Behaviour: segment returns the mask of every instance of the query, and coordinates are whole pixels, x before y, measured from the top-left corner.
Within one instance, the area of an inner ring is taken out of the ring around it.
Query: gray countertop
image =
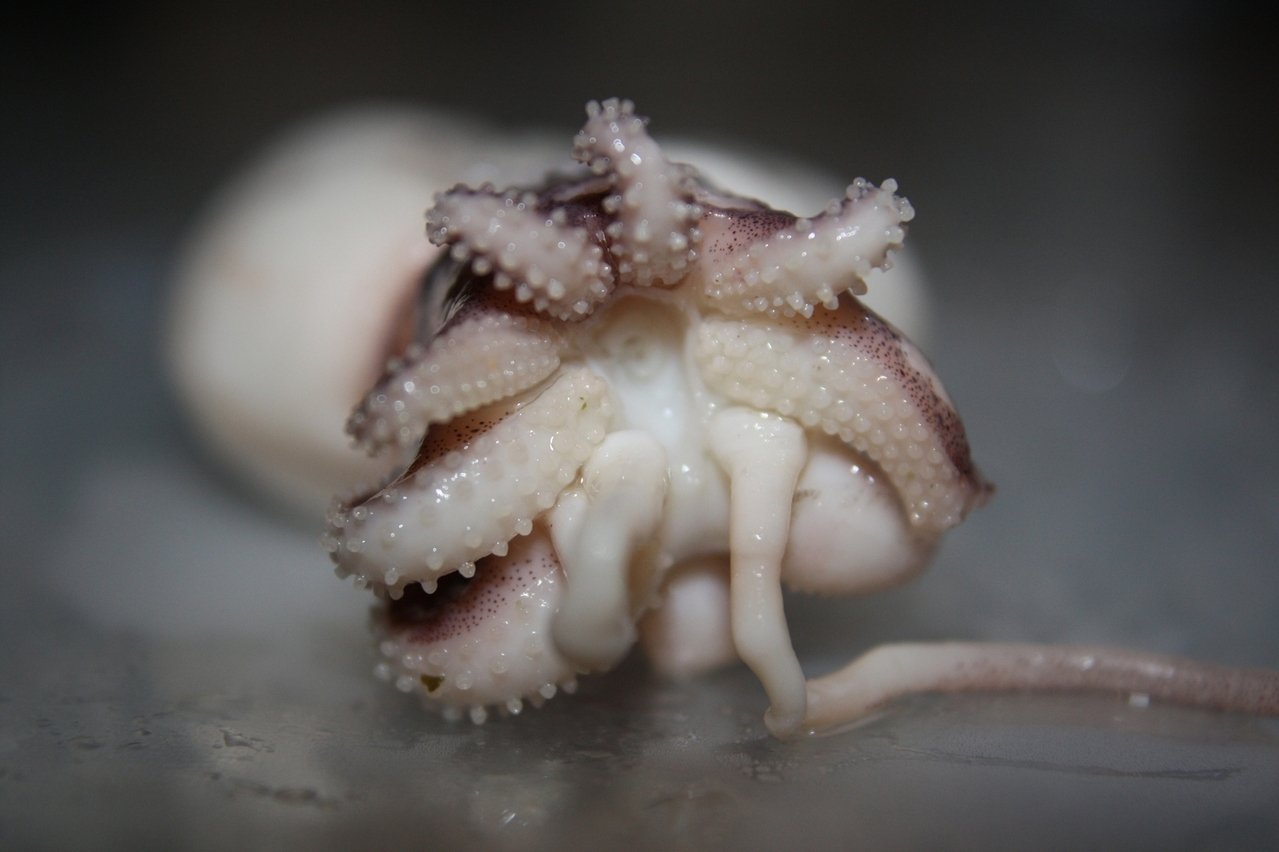
[[[986,696],[917,698],[842,736],[785,745],[765,735],[763,690],[741,666],[688,684],[658,680],[638,660],[516,719],[450,726],[374,679],[365,597],[332,578],[315,523],[282,518],[218,470],[190,438],[158,367],[157,331],[174,247],[205,196],[273,131],[327,106],[379,98],[470,109],[493,120],[573,130],[585,99],[623,93],[674,132],[782,151],[840,174],[896,175],[920,213],[911,239],[935,296],[930,353],[965,418],[978,463],[1000,489],[995,500],[947,538],[931,570],[909,587],[853,602],[793,598],[788,610],[806,670],[825,672],[878,641],[978,638],[1121,644],[1240,665],[1279,667],[1279,452],[1276,448],[1279,183],[1273,61],[1243,7],[1076,2],[1021,17],[980,6],[951,21],[943,5],[862,14],[835,4],[780,16],[740,12],[749,32],[719,38],[720,17],[646,6],[604,26],[562,5],[487,21],[473,11],[320,14],[304,23],[257,5],[238,18],[144,8],[66,32],[51,18],[32,21],[14,61],[5,145],[6,192],[0,289],[0,554],[0,848],[634,848],[1273,848],[1279,844],[1279,723],[1097,698]],[[521,54],[532,32],[548,48]],[[513,63],[535,62],[545,85]]]

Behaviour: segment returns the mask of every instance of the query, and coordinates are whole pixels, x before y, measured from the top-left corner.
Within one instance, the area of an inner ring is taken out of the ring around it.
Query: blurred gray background
[[[995,501],[948,538],[932,570],[912,586],[860,601],[792,601],[796,645],[811,672],[827,671],[873,643],[895,639],[993,638],[1123,644],[1248,666],[1279,667],[1278,347],[1279,121],[1274,33],[1250,3],[1060,0],[1039,4],[499,4],[124,4],[108,11],[49,4],[0,33],[2,224],[0,231],[0,638],[0,848],[562,847],[624,842],[644,848],[1025,848],[1272,848],[1279,843],[1279,728],[1273,723],[1095,698],[925,697],[852,734],[788,746],[765,738],[762,691],[742,667],[690,684],[665,684],[634,663],[527,717],[474,729],[430,718],[371,677],[364,598],[331,578],[314,526],[278,517],[207,460],[188,434],[159,366],[157,336],[175,248],[211,193],[278,132],[328,109],[373,101],[448,108],[509,128],[546,127],[569,140],[587,98],[630,96],[656,131],[784,154],[841,176],[896,177],[920,214],[910,237],[935,296],[929,352],[965,418],[977,461],[1000,488]]]

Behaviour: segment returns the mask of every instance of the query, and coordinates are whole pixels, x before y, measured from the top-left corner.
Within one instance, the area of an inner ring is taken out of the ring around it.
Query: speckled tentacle
[[[465,711],[475,723],[484,722],[491,706],[504,713],[520,713],[526,700],[536,706],[562,689],[573,690],[576,671],[559,653],[550,637],[551,619],[558,608],[565,586],[558,560],[545,532],[539,529],[512,542],[509,554],[484,558],[477,566],[476,573],[447,603],[437,603],[416,587],[386,608],[380,619],[382,638],[380,649],[386,661],[377,670],[404,692],[419,692],[428,704],[440,705],[447,716],[458,717]]]
[[[733,400],[798,419],[802,425],[832,434],[876,462],[895,487],[915,529],[933,536],[954,525],[985,496],[987,488],[972,465],[962,424],[924,357],[892,327],[847,296],[835,311],[819,310],[808,320],[781,318],[742,320],[704,317],[699,332],[697,358],[709,386]]]
[[[330,514],[326,544],[340,574],[397,591],[409,582],[421,582],[430,592],[441,576],[457,571],[470,574],[476,561],[492,554],[503,555],[514,536],[528,534],[536,517],[551,507],[562,490],[577,477],[579,469],[606,434],[613,407],[605,382],[584,368],[564,370],[552,384],[463,415],[429,430],[417,457],[407,471],[376,494],[335,508]]]
[[[823,213],[808,220],[769,210],[753,215],[709,216],[703,224],[705,258],[701,272],[703,297],[710,306],[734,314],[769,312],[774,314],[811,316],[816,304],[833,310],[841,293],[866,293],[866,278],[874,268],[887,268],[889,250],[899,247],[906,234],[903,225],[914,217],[909,202],[894,195],[896,182],[888,179],[879,188],[860,178],[849,186],[844,197],[831,202]]]
[[[563,210],[542,210],[534,193],[511,190],[498,195],[490,186],[474,190],[461,186],[436,196],[436,204],[427,214],[428,238],[437,245],[448,246],[456,259],[471,260],[475,275],[493,274],[493,285],[499,290],[513,290],[518,302],[531,302],[535,310],[559,319],[581,318],[608,295],[614,284],[614,273],[604,256],[604,250],[585,228],[570,225]]]
[[[618,276],[621,283],[641,285],[663,284],[670,287],[682,278],[695,257],[700,235],[697,225],[703,210],[693,202],[688,169],[669,163],[647,132],[644,119],[634,114],[631,102],[612,99],[599,103],[593,101],[587,105],[588,120],[575,139],[574,157],[600,174],[612,175],[615,191],[604,200],[604,210],[616,217],[606,230],[614,256],[618,258]]]
[[[462,313],[428,344],[413,343],[402,357],[390,364],[383,380],[369,393],[347,422],[347,430],[360,445],[373,454],[388,445],[409,446],[420,442],[431,424],[446,422],[459,415],[527,390],[551,375],[559,365],[564,342],[548,321],[491,308]]]
[[[1115,693],[1197,707],[1271,717],[1279,716],[1279,672],[1262,669],[1247,669],[1200,663],[1189,659],[1105,647],[953,642],[888,644],[873,648],[843,668],[808,682],[808,714],[797,735],[833,733],[858,722],[899,697],[926,692],[1005,691],[1054,691]]]

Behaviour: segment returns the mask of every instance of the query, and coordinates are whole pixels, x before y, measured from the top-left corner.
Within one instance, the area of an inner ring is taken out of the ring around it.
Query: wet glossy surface
[[[206,191],[272,127],[336,98],[408,91],[421,70],[421,38],[362,66],[282,87],[260,104],[237,96],[262,87],[230,70],[218,85],[157,45],[190,42],[210,22],[160,19],[147,28],[109,31],[128,58],[93,75],[44,83],[54,100],[5,163],[13,175],[0,276],[0,542],[0,847],[343,848],[359,845],[524,849],[625,840],[642,848],[777,847],[1274,848],[1279,836],[1279,723],[1091,699],[925,698],[844,736],[785,746],[763,731],[764,694],[744,667],[686,685],[662,683],[633,663],[512,722],[447,726],[373,678],[364,595],[331,579],[314,522],[279,519],[202,460],[163,386],[155,356],[160,297],[179,229]],[[913,236],[937,296],[930,353],[959,407],[997,499],[948,538],[934,567],[912,586],[862,601],[792,601],[797,648],[810,674],[829,670],[875,642],[898,639],[991,638],[1124,644],[1244,665],[1279,666],[1279,545],[1275,309],[1276,164],[1260,140],[1276,136],[1251,94],[1270,85],[1248,67],[1248,22],[1171,13],[1153,22],[1074,4],[1037,23],[974,12],[972,33],[895,18],[862,22],[886,44],[850,59],[850,19],[794,22],[806,55],[851,62],[851,76],[901,72],[836,111],[813,95],[779,100],[771,125],[727,95],[699,100],[624,64],[581,92],[566,84],[503,101],[498,78],[443,94],[523,121],[586,98],[625,92],[684,132],[721,132],[815,159],[835,173],[895,174],[921,213]],[[161,57],[179,63],[171,84],[137,87]],[[141,93],[117,114],[94,94],[113,85]],[[339,78],[355,80],[335,93],[300,95]],[[313,24],[332,40],[349,27],[326,19]],[[357,34],[393,38],[395,31],[367,22]]]

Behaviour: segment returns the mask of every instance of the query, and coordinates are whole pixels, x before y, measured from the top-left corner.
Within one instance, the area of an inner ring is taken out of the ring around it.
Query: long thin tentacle
[[[1279,716],[1279,672],[1206,664],[1182,658],[1104,647],[1087,646],[956,642],[887,644],[871,650],[840,670],[808,682],[808,712],[802,729],[808,734],[832,733],[853,724],[898,698],[925,692],[1000,691],[1081,691],[1141,695],[1172,703],[1261,716]]]

